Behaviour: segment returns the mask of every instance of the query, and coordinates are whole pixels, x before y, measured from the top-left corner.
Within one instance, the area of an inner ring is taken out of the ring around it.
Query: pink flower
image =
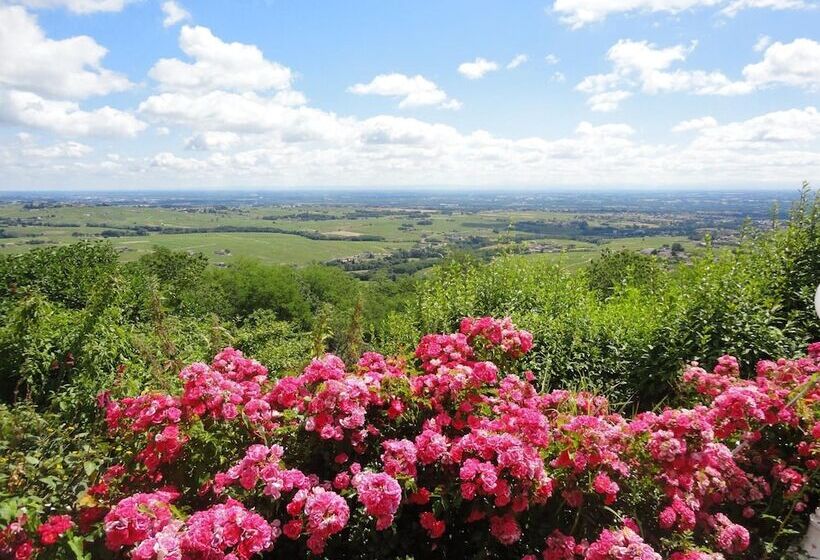
[[[605,496],[605,502],[608,506],[615,502],[619,488],[618,484],[613,481],[605,472],[601,471],[596,476],[594,480],[593,487],[596,492]]]
[[[169,504],[179,496],[178,492],[170,491],[158,491],[153,493],[139,493],[126,498],[117,503],[105,517],[104,526],[106,537],[106,546],[114,552],[124,546],[130,546],[153,536],[163,529],[173,518]]]
[[[584,548],[581,544],[577,543],[574,537],[564,534],[556,529],[546,540],[546,544],[543,556],[543,560],[574,560],[584,552]]]
[[[424,465],[429,465],[439,460],[447,452],[448,446],[448,438],[442,434],[426,428],[422,433],[416,436],[415,443],[418,461]]]
[[[194,513],[187,521],[185,530],[178,544],[184,558],[225,558],[231,556],[243,560],[247,560],[259,553],[270,548],[273,544],[273,533],[270,525],[260,515],[248,510],[240,503],[234,500],[229,500],[224,504],[215,505],[206,510]]]
[[[718,513],[710,520],[710,524],[716,533],[716,541],[719,548],[723,551],[730,554],[737,554],[743,552],[749,547],[750,541],[750,536],[748,530],[742,526],[734,523],[724,514]]]
[[[131,552],[130,556],[132,560],[182,560],[182,553],[180,549],[180,539],[183,523],[178,520],[173,520],[160,531],[137,544]]]
[[[533,343],[532,335],[527,331],[516,329],[509,317],[498,320],[491,317],[471,318],[463,318],[460,325],[460,332],[468,337],[468,342],[473,345],[477,338],[482,339],[486,348],[500,347],[509,357],[517,358],[531,350]]]
[[[647,544],[630,528],[625,527],[619,530],[605,529],[596,541],[590,544],[585,556],[585,560],[662,560],[662,557],[658,554]]]
[[[226,378],[232,381],[241,382],[251,382],[257,384],[261,384],[267,379],[268,373],[267,369],[255,360],[245,358],[242,352],[233,348],[228,347],[215,356],[212,362],[211,367],[220,373]]]
[[[442,334],[431,334],[423,337],[416,350],[415,355],[421,362],[423,369],[429,373],[433,373],[442,368],[447,369],[465,364],[472,356],[473,352],[465,335],[459,334],[446,335]]]
[[[392,524],[394,516],[398,509],[402,494],[401,487],[395,479],[386,473],[362,472],[353,477],[353,484],[358,494],[358,498],[368,514],[376,518],[376,530],[383,530]]]
[[[327,539],[344,529],[348,522],[350,514],[347,502],[340,496],[334,492],[325,490],[320,487],[312,488],[305,501],[304,512],[307,522],[307,532],[309,536],[307,544],[312,553],[317,555],[323,552]]]
[[[513,544],[521,538],[521,528],[513,515],[506,515],[504,516],[492,516],[490,519],[490,533],[500,542],[508,546]]]
[[[384,471],[391,476],[395,477],[400,475],[404,475],[412,477],[416,476],[416,465],[417,451],[415,445],[410,441],[406,439],[400,440],[388,440],[383,442],[382,446],[385,450],[381,457],[384,467]]]

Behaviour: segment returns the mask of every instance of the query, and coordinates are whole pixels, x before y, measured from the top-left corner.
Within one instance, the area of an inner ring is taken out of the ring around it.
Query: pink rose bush
[[[742,379],[736,359],[724,355],[710,372],[694,363],[683,372],[676,407],[623,416],[600,396],[563,390],[541,393],[533,386],[531,373],[517,370],[515,360],[532,350],[532,336],[507,319],[464,318],[458,333],[425,335],[414,353],[415,363],[370,352],[350,367],[331,354],[315,359],[298,375],[273,379],[264,366],[229,347],[207,364],[195,363],[181,370],[178,391],[112,399],[108,394],[100,398],[109,435],[124,451],[117,464],[91,483],[76,506],[33,527],[24,517],[0,530],[0,557],[23,560],[61,546],[65,534],[80,530],[86,543],[114,557],[141,560],[249,559],[256,557],[484,557],[556,560],[711,560],[761,557],[765,544],[782,539],[781,518],[801,521],[816,502],[820,446],[820,343],[813,343],[804,358],[759,362],[754,379]]]

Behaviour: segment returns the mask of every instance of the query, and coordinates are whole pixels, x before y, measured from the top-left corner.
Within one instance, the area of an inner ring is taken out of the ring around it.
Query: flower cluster
[[[37,528],[41,543],[46,546],[53,545],[68,531],[75,525],[70,516],[66,515],[54,515],[49,518]]]
[[[306,543],[309,550],[314,554],[319,555],[324,551],[328,539],[345,528],[350,518],[350,509],[346,501],[338,494],[320,487],[315,487],[309,491],[302,490],[288,506],[288,513],[295,516],[302,512],[304,520],[294,519],[284,526],[284,532],[290,538],[296,540],[304,531],[309,535]]]
[[[353,478],[352,483],[357,492],[358,498],[368,514],[376,518],[376,529],[381,530],[385,529],[391,525],[395,514],[399,507],[402,497],[402,489],[397,480],[385,473],[360,472]]]
[[[15,560],[27,560],[35,554],[35,548],[30,536],[26,530],[27,517],[23,513],[6,526],[0,529],[0,558]]]
[[[233,499],[224,504],[218,504],[206,510],[194,513],[186,522],[179,541],[179,547],[183,558],[236,558],[240,560],[247,560],[257,554],[270,548],[278,535],[263,517],[246,509],[242,504]]]
[[[106,537],[106,545],[110,550],[115,551],[125,547],[134,545],[156,534],[172,521],[173,517],[170,507],[170,503],[179,497],[179,493],[172,490],[162,490],[152,493],[138,493],[123,499],[108,512],[104,520],[104,526]]]
[[[84,504],[75,514],[54,516],[39,525],[35,542],[24,517],[0,529],[0,556],[23,560],[48,547],[63,546],[61,537],[75,525],[92,539],[100,521],[105,544],[114,553],[137,560],[247,560],[265,553],[362,557],[362,547],[383,546],[394,556],[429,557],[433,550],[450,557],[490,556],[553,560],[711,560],[757,556],[763,548],[767,519],[778,513],[800,518],[818,494],[816,474],[820,465],[820,343],[811,344],[807,357],[758,363],[755,379],[742,379],[737,359],[723,355],[711,371],[694,363],[683,372],[679,407],[627,416],[614,413],[603,396],[560,390],[539,394],[530,373],[514,374],[505,366],[532,349],[532,337],[507,319],[464,318],[458,333],[425,335],[415,351],[416,365],[368,351],[350,368],[332,354],[315,359],[298,375],[270,379],[264,366],[229,348],[219,353],[210,364],[195,363],[182,370],[180,394],[153,393],[116,400],[100,395],[110,433],[124,451],[117,464],[87,488]]]
[[[597,540],[589,545],[584,556],[584,560],[662,560],[661,556],[642,540],[640,536],[631,528],[626,526],[618,530],[605,529]]]
[[[480,337],[483,341],[486,348],[499,348],[507,355],[512,358],[517,358],[530,351],[533,345],[533,339],[532,334],[524,330],[518,330],[509,317],[498,320],[492,317],[486,317],[475,318],[465,317],[460,324],[460,332],[466,336],[468,341],[472,345],[476,343],[476,339]]]

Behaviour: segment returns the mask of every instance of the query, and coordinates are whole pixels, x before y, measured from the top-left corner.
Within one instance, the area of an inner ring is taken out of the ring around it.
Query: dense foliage
[[[134,559],[248,559],[258,555],[380,558],[469,557],[568,560],[642,559],[709,560],[737,557],[783,557],[804,524],[806,509],[817,501],[820,452],[820,343],[811,344],[806,358],[758,362],[755,380],[741,380],[737,359],[723,355],[711,373],[693,363],[682,375],[680,396],[689,406],[642,413],[630,418],[614,413],[604,397],[559,390],[540,394],[531,383],[532,372],[519,372],[517,360],[532,349],[532,335],[505,320],[464,318],[458,333],[425,335],[416,349],[414,364],[368,352],[349,368],[334,354],[314,359],[300,375],[271,379],[265,366],[228,347],[207,363],[185,366],[174,390],[118,398],[107,390],[97,398],[107,427],[110,465],[103,471],[88,466],[89,484],[74,503],[46,504],[47,517],[35,519],[21,509],[0,534],[0,553],[21,560],[34,556],[127,557]]]

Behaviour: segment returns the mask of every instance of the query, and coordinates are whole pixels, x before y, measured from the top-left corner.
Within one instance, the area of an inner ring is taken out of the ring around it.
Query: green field
[[[387,254],[398,248],[409,246],[408,243],[397,242],[341,241],[313,240],[293,235],[270,233],[207,233],[201,234],[155,235],[140,237],[116,238],[111,241],[121,251],[123,260],[134,260],[155,246],[161,246],[176,250],[199,252],[205,255],[214,262],[229,263],[237,258],[246,257],[254,258],[269,264],[280,263],[302,265],[367,252]],[[228,250],[230,254],[217,254]]]
[[[445,254],[451,250],[479,249],[485,254],[512,249],[534,259],[542,259],[576,268],[598,255],[604,248],[637,250],[681,243],[688,253],[697,251],[697,244],[682,236],[651,235],[652,229],[669,225],[669,218],[639,213],[608,213],[588,214],[542,211],[474,211],[382,208],[351,205],[302,205],[174,208],[149,206],[74,205],[27,208],[19,204],[0,205],[0,225],[4,238],[0,240],[0,254],[15,254],[37,247],[60,245],[87,239],[107,238],[120,251],[123,261],[135,260],[156,246],[204,254],[213,263],[223,267],[242,257],[254,258],[267,263],[299,265],[343,259],[361,262],[383,259],[399,250],[422,250],[427,256]],[[593,227],[639,228],[650,233],[641,237],[580,239],[562,231],[564,223],[569,229],[580,220]],[[552,236],[511,229],[510,223],[552,224]],[[267,229],[276,228],[278,232],[240,232],[196,231],[226,227]],[[139,228],[175,228],[174,232],[152,232],[137,236]],[[314,239],[310,236],[335,236],[343,239]],[[379,240],[356,240],[361,236],[378,236]],[[180,233],[179,229],[191,229],[192,233]]]

